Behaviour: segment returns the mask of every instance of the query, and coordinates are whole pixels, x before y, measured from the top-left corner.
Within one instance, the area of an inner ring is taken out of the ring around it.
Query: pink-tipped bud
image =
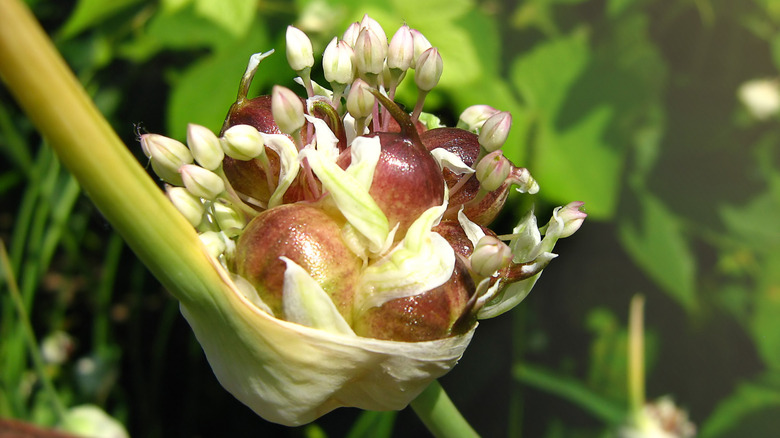
[[[396,69],[405,71],[412,67],[414,59],[414,42],[410,28],[405,24],[399,28],[390,41],[387,56],[387,66],[391,69]]]
[[[323,69],[326,80],[331,83],[336,83],[344,85],[351,83],[354,79],[356,70],[354,59],[354,50],[344,41],[338,41],[337,38],[333,38],[323,53]]]
[[[509,265],[512,260],[512,254],[511,250],[504,242],[493,236],[489,235],[485,235],[478,241],[470,258],[471,266],[472,270],[479,275],[487,277],[492,276],[502,269]]]
[[[187,143],[196,161],[202,166],[210,170],[215,170],[220,166],[224,157],[224,152],[217,136],[210,130],[204,126],[193,124],[188,124],[187,131]]]
[[[512,169],[512,165],[503,155],[500,151],[495,151],[488,154],[479,161],[476,168],[476,177],[480,184],[480,188],[487,192],[492,192],[502,186],[508,177]]]
[[[225,191],[224,181],[215,173],[194,164],[187,164],[180,168],[181,177],[185,187],[189,192],[195,196],[209,200],[214,200]]]
[[[388,46],[388,40],[385,32],[381,25],[374,19],[367,14],[365,14],[362,19],[360,23],[361,29],[369,29],[376,34],[384,46]]]
[[[286,53],[288,62],[292,69],[297,72],[307,68],[311,68],[314,64],[313,51],[311,42],[307,35],[302,31],[292,26],[288,26],[286,34]]]
[[[563,238],[568,237],[575,233],[581,226],[587,216],[581,209],[584,205],[584,202],[580,201],[574,201],[561,208],[557,213],[558,218],[563,221],[564,225],[562,230],[560,233],[559,238]]]
[[[344,40],[350,47],[354,48],[356,44],[357,39],[361,29],[360,22],[353,22],[348,27],[343,35],[342,40]]]
[[[347,98],[347,109],[350,115],[356,119],[362,119],[368,117],[372,112],[375,101],[375,97],[369,90],[369,85],[361,79],[357,79],[352,85]]]
[[[299,97],[292,91],[284,86],[273,86],[272,93],[272,102],[271,107],[274,120],[282,132],[288,134],[292,134],[301,128],[305,122],[303,105]]]
[[[419,89],[425,91],[430,91],[437,85],[441,76],[443,69],[443,62],[437,48],[433,47],[423,52],[418,59],[415,69],[415,81]]]
[[[355,57],[355,61],[358,73],[362,76],[371,75],[380,75],[382,71],[387,53],[388,46],[371,28],[363,28],[360,32],[354,47]]]
[[[511,127],[512,119],[511,114],[507,112],[498,112],[486,120],[479,133],[479,142],[486,151],[491,152],[500,149],[506,141]]]
[[[421,54],[432,47],[432,45],[427,39],[419,30],[415,29],[410,30],[413,40],[414,54],[411,68],[416,68],[417,63]]]
[[[500,111],[488,105],[474,105],[465,109],[460,115],[457,127],[474,132],[481,129],[487,119]]]

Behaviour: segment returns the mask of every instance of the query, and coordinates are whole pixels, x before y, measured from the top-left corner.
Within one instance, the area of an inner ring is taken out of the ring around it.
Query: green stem
[[[27,7],[18,0],[1,0],[0,5],[0,75],[16,99],[85,191],[106,218],[165,287],[181,301],[190,302],[208,300],[215,286],[223,282],[203,251],[195,231],[175,209],[121,141],[94,105]]]
[[[428,429],[435,437],[442,438],[473,438],[479,436],[460,413],[446,393],[438,381],[433,381],[410,405],[415,412]]]
[[[57,392],[46,371],[45,365],[31,324],[16,281],[4,243],[0,239],[0,260],[10,295],[16,309],[20,323],[26,339],[30,356],[39,378],[46,393],[49,397],[54,411],[57,416],[59,421],[63,423],[66,413],[64,406],[60,400]]]
[[[628,382],[629,404],[631,410],[634,415],[640,415],[645,403],[645,384],[643,319],[644,297],[640,295],[635,295],[632,299],[630,305],[629,319],[628,362]]]

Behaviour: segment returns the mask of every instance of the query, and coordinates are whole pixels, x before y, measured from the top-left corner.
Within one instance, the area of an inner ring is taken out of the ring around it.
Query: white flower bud
[[[215,173],[199,166],[191,164],[181,166],[180,171],[185,188],[195,196],[210,200],[216,199],[219,195],[225,191],[224,181]]]
[[[411,68],[414,58],[414,42],[411,31],[408,26],[405,24],[399,28],[390,41],[387,56],[387,66],[392,69],[397,69],[405,71]]]
[[[511,250],[508,245],[493,236],[485,235],[480,239],[475,247],[470,259],[472,270],[478,274],[487,277],[492,276],[498,271],[509,265],[513,256]]]
[[[272,92],[272,102],[271,107],[274,120],[277,124],[282,132],[287,134],[291,134],[298,130],[303,126],[305,121],[303,104],[298,96],[288,88],[278,85],[273,87]]]
[[[216,170],[221,164],[224,157],[224,153],[219,140],[213,132],[204,126],[193,124],[188,124],[187,131],[187,143],[196,161],[203,167],[210,170]]]
[[[459,128],[475,132],[481,129],[486,120],[500,111],[488,105],[472,105],[464,110],[461,114],[457,126]]]
[[[354,50],[344,41],[339,41],[335,37],[326,48],[323,54],[323,69],[326,80],[331,83],[345,84],[350,84],[354,80],[356,68],[354,61]]]
[[[414,48],[414,56],[411,68],[415,68],[420,56],[424,52],[432,47],[432,45],[423,34],[419,31],[415,29],[410,30],[413,38]]]
[[[297,72],[307,68],[311,68],[314,64],[313,51],[311,42],[307,35],[302,31],[292,26],[288,26],[286,34],[286,53],[288,62],[292,69]]]
[[[754,117],[759,120],[765,120],[777,114],[780,110],[780,83],[775,79],[758,79],[744,82],[739,88],[737,93],[740,100],[743,104]]]
[[[360,23],[361,29],[370,29],[380,40],[383,45],[386,46],[388,45],[388,40],[385,32],[381,25],[374,19],[367,14],[365,14],[362,19]]]
[[[166,188],[166,192],[169,198],[178,211],[188,220],[193,227],[197,227],[201,222],[205,210],[200,198],[192,194],[186,189],[182,187],[176,187],[168,186]]]
[[[247,161],[265,154],[265,149],[263,140],[261,134],[252,125],[234,125],[225,131],[222,138],[221,144],[226,155],[238,160]]]
[[[363,28],[360,32],[354,47],[355,59],[357,70],[360,75],[378,75],[382,73],[388,47],[386,43],[370,28]]]
[[[78,436],[100,437],[123,438],[129,438],[130,435],[120,422],[109,415],[98,406],[86,404],[73,407],[67,410],[60,426],[61,430],[69,434],[74,434]]]
[[[352,22],[346,30],[342,38],[350,47],[354,48],[356,44],[357,39],[361,29],[360,22]]]
[[[417,61],[415,69],[415,81],[419,89],[425,91],[430,91],[437,85],[441,76],[443,69],[443,62],[437,48],[432,47],[421,54]]]
[[[181,180],[175,176],[183,165],[193,163],[193,158],[191,152],[185,145],[178,141],[158,134],[143,134],[140,140],[143,148],[151,160],[153,168],[160,177],[169,182],[175,184],[181,184]]]
[[[237,237],[246,224],[246,222],[242,214],[232,207],[221,202],[215,202],[212,206],[215,220],[220,229],[229,237]]]
[[[375,101],[375,97],[369,90],[369,86],[362,79],[357,79],[353,84],[347,98],[347,109],[352,118],[359,119],[367,117],[372,113]]]
[[[480,188],[485,191],[490,192],[498,189],[506,180],[512,169],[511,163],[502,155],[501,151],[495,151],[488,154],[480,160],[476,167],[476,176],[480,184]]]
[[[205,231],[207,232],[200,233],[199,237],[204,246],[206,247],[208,254],[215,258],[222,254],[227,250],[227,246],[221,236],[221,233],[213,231]]]
[[[512,119],[511,114],[507,112],[499,112],[487,119],[480,130],[479,137],[479,142],[486,151],[491,152],[500,149],[506,141],[511,127]]]

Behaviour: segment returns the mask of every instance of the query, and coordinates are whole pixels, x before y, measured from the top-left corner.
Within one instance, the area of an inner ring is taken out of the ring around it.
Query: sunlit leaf
[[[68,19],[62,30],[62,35],[67,38],[75,35],[86,29],[99,23],[107,18],[117,14],[133,4],[141,2],[138,0],[116,0],[112,1],[94,0],[79,0],[74,11]]]
[[[218,132],[230,106],[235,101],[239,81],[246,68],[250,56],[254,53],[272,48],[261,26],[256,26],[245,39],[233,46],[208,57],[203,58],[185,71],[175,83],[172,91],[168,109],[168,131],[174,138],[184,138],[187,123],[196,123],[208,127],[214,132]],[[278,53],[264,61],[254,79],[253,85],[258,88],[269,79],[264,73],[280,62],[284,62],[284,55]]]
[[[619,234],[621,243],[637,264],[668,294],[687,310],[693,310],[696,305],[696,284],[695,280],[696,270],[696,262],[686,237],[682,232],[679,220],[664,204],[647,192],[636,193],[638,205],[636,217],[619,217]]]
[[[613,31],[613,37],[593,43],[584,32],[545,41],[516,60],[512,68],[512,81],[526,102],[535,121],[530,168],[541,187],[540,195],[555,203],[565,203],[574,199],[585,201],[590,218],[610,218],[614,213],[621,188],[621,179],[627,150],[635,142],[635,133],[645,127],[649,113],[660,103],[658,93],[663,85],[664,67],[656,49],[647,40],[646,32],[647,22],[640,17],[623,20]]]

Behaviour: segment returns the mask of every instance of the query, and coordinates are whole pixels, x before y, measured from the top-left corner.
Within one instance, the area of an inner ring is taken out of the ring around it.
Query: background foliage
[[[135,136],[138,129],[183,138],[187,121],[219,129],[250,54],[274,48],[280,52],[263,63],[252,93],[265,94],[273,82],[295,87],[283,54],[284,29],[292,22],[312,36],[316,53],[366,12],[381,22],[390,35],[403,21],[423,32],[442,54],[446,68],[439,87],[427,103],[451,125],[463,108],[479,102],[512,112],[515,121],[505,153],[536,176],[543,190],[533,199],[516,195],[493,228],[510,230],[522,205],[533,202],[542,218],[552,207],[573,200],[585,200],[590,219],[574,237],[558,244],[560,253],[527,301],[509,315],[483,323],[461,363],[441,381],[468,420],[484,436],[583,437],[608,436],[626,413],[626,314],[632,294],[646,295],[648,397],[670,394],[689,412],[702,437],[772,436],[780,424],[780,130],[777,113],[758,118],[737,99],[743,83],[767,77],[777,85],[780,63],[780,3],[769,0],[527,0],[520,2],[456,0],[383,0],[368,4],[353,0],[244,1],[240,0],[74,1],[29,0],[30,5],[112,125],[141,160]],[[218,386],[176,305],[111,230],[12,101],[6,89],[0,88],[0,149],[2,153],[0,235],[8,247],[12,267],[59,398],[65,406],[95,403],[120,420],[134,436],[239,436],[264,433],[292,436],[412,436],[426,433],[412,413],[364,413],[344,408],[307,427],[288,429],[263,422]],[[0,303],[0,415],[53,426],[57,419],[24,343],[21,318],[3,287]],[[412,87],[398,92],[401,100],[413,104]]]

